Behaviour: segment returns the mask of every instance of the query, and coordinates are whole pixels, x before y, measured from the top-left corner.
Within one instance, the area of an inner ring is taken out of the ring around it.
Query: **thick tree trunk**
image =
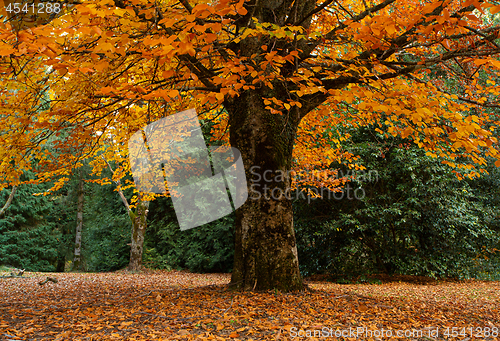
[[[78,185],[78,191],[77,196],[78,194],[77,205],[77,221],[75,237],[75,244],[73,264],[72,269],[76,271],[80,270],[81,266],[81,244],[83,224],[84,197],[84,185],[82,172],[80,170],[80,175]]]
[[[274,115],[264,108],[262,97],[272,97],[283,98],[276,87],[271,92],[268,88],[266,93],[247,92],[234,99],[227,100],[225,104],[230,116],[230,144],[241,152],[247,178],[249,198],[236,212],[235,229],[235,255],[231,283],[232,287],[242,290],[261,290],[276,289],[286,292],[304,289],[299,268],[295,236],[293,226],[293,215],[290,197],[292,154],[294,140],[300,116],[291,112],[286,115]]]
[[[142,260],[144,240],[145,233],[147,225],[147,217],[149,205],[149,201],[144,201],[138,200],[137,207],[135,213],[129,210],[129,214],[131,219],[132,225],[131,250],[130,255],[130,259],[128,267],[128,271],[140,271],[142,267]]]

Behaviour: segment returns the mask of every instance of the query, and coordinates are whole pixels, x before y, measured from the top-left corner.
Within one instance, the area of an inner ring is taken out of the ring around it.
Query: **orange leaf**
[[[241,6],[242,7],[238,7],[237,9],[237,13],[241,15],[246,15],[248,12],[245,8]]]
[[[10,48],[2,48],[4,47],[0,48],[0,56],[6,56],[12,54],[15,50],[16,49]]]
[[[218,93],[215,95],[217,100],[219,101],[223,101],[224,99],[224,95],[222,93]]]
[[[489,60],[480,59],[476,59],[475,58],[474,63],[479,66],[487,63],[488,61]]]
[[[500,12],[500,6],[495,6],[490,8],[490,12],[491,14],[495,14],[499,12]]]

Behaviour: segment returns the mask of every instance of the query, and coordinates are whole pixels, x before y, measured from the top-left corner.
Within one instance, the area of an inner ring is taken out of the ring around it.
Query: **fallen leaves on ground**
[[[500,283],[475,281],[427,284],[421,285],[402,283],[342,285],[326,282],[309,282],[310,291],[288,294],[277,292],[235,292],[226,289],[231,277],[227,274],[198,274],[174,271],[154,271],[140,274],[118,273],[59,273],[55,274],[25,273],[26,278],[5,278],[0,280],[0,340],[263,340],[318,339],[383,340],[396,339],[396,331],[403,331],[397,339],[424,340],[435,339],[498,340],[500,331]],[[57,283],[50,282],[40,287],[38,283],[48,276],[58,279]]]

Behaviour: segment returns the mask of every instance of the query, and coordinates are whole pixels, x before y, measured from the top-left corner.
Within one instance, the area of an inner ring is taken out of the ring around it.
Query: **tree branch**
[[[321,11],[334,1],[335,0],[326,0],[324,3],[317,7],[306,15],[300,19],[301,20],[293,24],[295,26],[297,26],[303,23],[306,19],[315,14]]]
[[[458,100],[468,103],[487,108],[500,108],[500,104],[490,103],[483,103],[460,96],[451,93],[443,89],[435,84],[432,85],[440,92],[445,93],[443,94],[453,95],[457,96]],[[413,80],[422,84],[426,84],[428,82],[419,79],[410,74],[409,74],[405,76]]]
[[[192,12],[193,7],[191,6],[187,0],[179,0],[180,3],[184,6],[187,11],[191,14]]]
[[[7,209],[8,209],[12,202],[17,189],[17,186],[13,186],[12,189],[12,190],[7,201],[4,206],[0,211],[0,217],[2,217],[5,213]]]
[[[217,92],[220,87],[216,86],[211,82],[207,79],[214,77],[214,73],[210,70],[205,67],[197,58],[188,54],[178,56],[179,60],[183,62],[189,69],[193,73],[198,77],[205,87],[218,90],[212,90]],[[156,24],[160,21],[164,19],[163,13],[161,11],[157,11],[158,17],[146,18],[145,14],[141,13],[137,7],[132,7],[137,16],[142,20],[150,22]],[[124,9],[130,6],[125,4],[122,0],[115,0],[115,6]],[[179,0],[182,5],[191,13],[192,8],[187,0]],[[167,28],[162,24],[160,25],[168,35],[177,35],[171,28]]]
[[[128,202],[121,189],[121,182],[118,178],[118,180],[114,180],[117,186],[117,189],[121,199],[127,210],[127,212],[130,212],[130,208]],[[104,156],[105,155],[101,155],[102,158],[108,166],[112,174],[113,175],[114,175],[114,171],[109,163]]]
[[[350,21],[359,21],[372,13],[384,8],[397,0],[385,0],[385,1],[366,10],[353,17]],[[310,43],[308,47],[300,55],[300,60],[304,60],[308,58],[310,54],[322,41],[322,39],[319,39],[314,43]],[[349,26],[343,23],[341,23],[336,27],[334,28],[325,35],[323,39],[330,40],[334,38],[337,31],[341,30]]]

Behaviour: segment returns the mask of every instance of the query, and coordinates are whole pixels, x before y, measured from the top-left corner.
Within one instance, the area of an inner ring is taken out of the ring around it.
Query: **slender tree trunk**
[[[78,185],[78,191],[77,196],[78,194],[77,205],[77,221],[75,237],[75,244],[73,264],[72,270],[76,271],[80,270],[81,266],[81,246],[83,223],[84,197],[84,186],[82,170],[80,170],[80,173]]]
[[[140,271],[142,267],[142,262],[144,239],[146,229],[147,225],[147,217],[149,205],[150,201],[144,201],[138,200],[137,207],[135,213],[129,210],[129,214],[131,219],[132,225],[131,250],[130,255],[130,259],[128,267],[128,271]]]
[[[147,215],[150,202],[142,200],[140,195],[137,203],[136,212],[132,211],[126,198],[121,188],[121,183],[119,179],[114,182],[116,183],[118,192],[123,203],[126,208],[130,218],[132,227],[131,240],[131,247],[129,264],[127,269],[130,271],[140,271],[142,267],[142,261],[144,238],[147,225]],[[106,163],[112,174],[114,174],[114,171],[108,161],[103,156],[102,158]]]
[[[10,206],[12,202],[17,189],[17,186],[13,186],[10,194],[5,204],[0,211],[0,217],[2,217],[5,213],[6,211]]]
[[[227,100],[225,104],[230,116],[230,144],[241,152],[247,178],[249,198],[236,212],[235,229],[235,256],[231,282],[231,286],[240,290],[260,290],[277,289],[285,292],[304,289],[299,269],[298,258],[293,223],[292,204],[290,198],[292,151],[297,127],[300,120],[298,115],[291,112],[287,115],[274,115],[264,108],[263,97],[283,98],[279,93],[279,86],[275,86],[273,91],[266,89],[267,93],[247,92],[236,98]]]

